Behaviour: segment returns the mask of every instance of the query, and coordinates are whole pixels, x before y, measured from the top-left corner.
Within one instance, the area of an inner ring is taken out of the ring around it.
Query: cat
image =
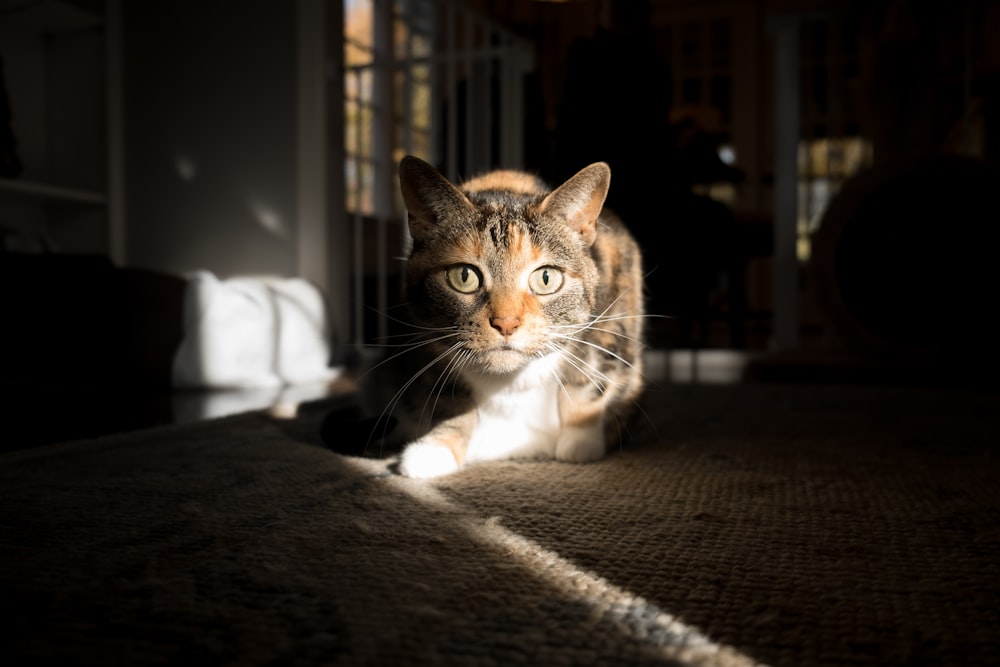
[[[455,185],[422,159],[407,155],[399,164],[399,179],[412,242],[404,272],[408,310],[417,340],[387,360],[388,365],[407,365],[403,383],[372,379],[368,388],[396,390],[383,409],[383,419],[373,431],[389,432],[405,441],[397,471],[406,477],[431,478],[452,473],[471,463],[505,459],[538,458],[574,462],[596,461],[605,455],[608,443],[618,441],[643,387],[643,275],[640,249],[621,220],[603,208],[612,175],[606,162],[590,164],[553,191],[533,174],[500,169]]]

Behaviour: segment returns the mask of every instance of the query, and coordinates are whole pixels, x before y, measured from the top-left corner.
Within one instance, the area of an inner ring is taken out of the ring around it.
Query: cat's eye
[[[535,294],[542,295],[547,295],[555,292],[560,289],[563,283],[563,275],[560,270],[552,267],[543,267],[536,270],[530,274],[528,281],[529,287]]]
[[[451,287],[462,293],[471,293],[477,291],[481,284],[481,279],[477,270],[473,267],[469,265],[459,265],[447,269],[446,274],[447,280]]]

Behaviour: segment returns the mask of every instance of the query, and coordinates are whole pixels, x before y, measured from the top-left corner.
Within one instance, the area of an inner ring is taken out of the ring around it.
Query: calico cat
[[[472,462],[518,458],[551,458],[573,462],[597,461],[624,430],[624,421],[642,391],[643,282],[640,249],[621,221],[602,207],[610,184],[610,168],[604,163],[590,164],[553,191],[531,174],[513,171],[494,171],[456,186],[419,158],[407,156],[399,164],[399,179],[413,244],[405,268],[406,297],[417,341],[392,358],[389,363],[407,362],[410,370],[383,412],[399,419],[394,434],[407,440],[399,461],[399,473],[423,479],[451,473]]]

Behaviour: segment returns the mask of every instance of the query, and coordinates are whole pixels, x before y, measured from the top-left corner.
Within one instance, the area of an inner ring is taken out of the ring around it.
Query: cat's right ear
[[[609,188],[611,175],[609,166],[603,162],[598,162],[582,169],[557,189],[545,197],[539,207],[539,213],[561,221],[577,232],[588,247],[594,242],[597,232],[597,220],[602,210]]]
[[[402,197],[407,210],[410,233],[415,240],[422,237],[444,217],[471,215],[474,211],[474,206],[462,192],[428,163],[413,156],[406,156],[401,161],[399,167],[399,178]]]

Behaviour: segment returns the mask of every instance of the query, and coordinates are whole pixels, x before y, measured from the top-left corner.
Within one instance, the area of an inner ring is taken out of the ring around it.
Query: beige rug
[[[753,384],[734,386],[666,385],[652,390],[632,442],[601,463],[584,465],[537,462],[487,464],[429,484],[389,475],[386,462],[341,457],[320,446],[316,430],[326,406],[313,405],[293,421],[277,421],[262,413],[13,452],[0,456],[0,593],[4,617],[0,664],[453,665],[750,665],[980,665],[1000,663],[1000,397],[989,393],[911,388]]]

